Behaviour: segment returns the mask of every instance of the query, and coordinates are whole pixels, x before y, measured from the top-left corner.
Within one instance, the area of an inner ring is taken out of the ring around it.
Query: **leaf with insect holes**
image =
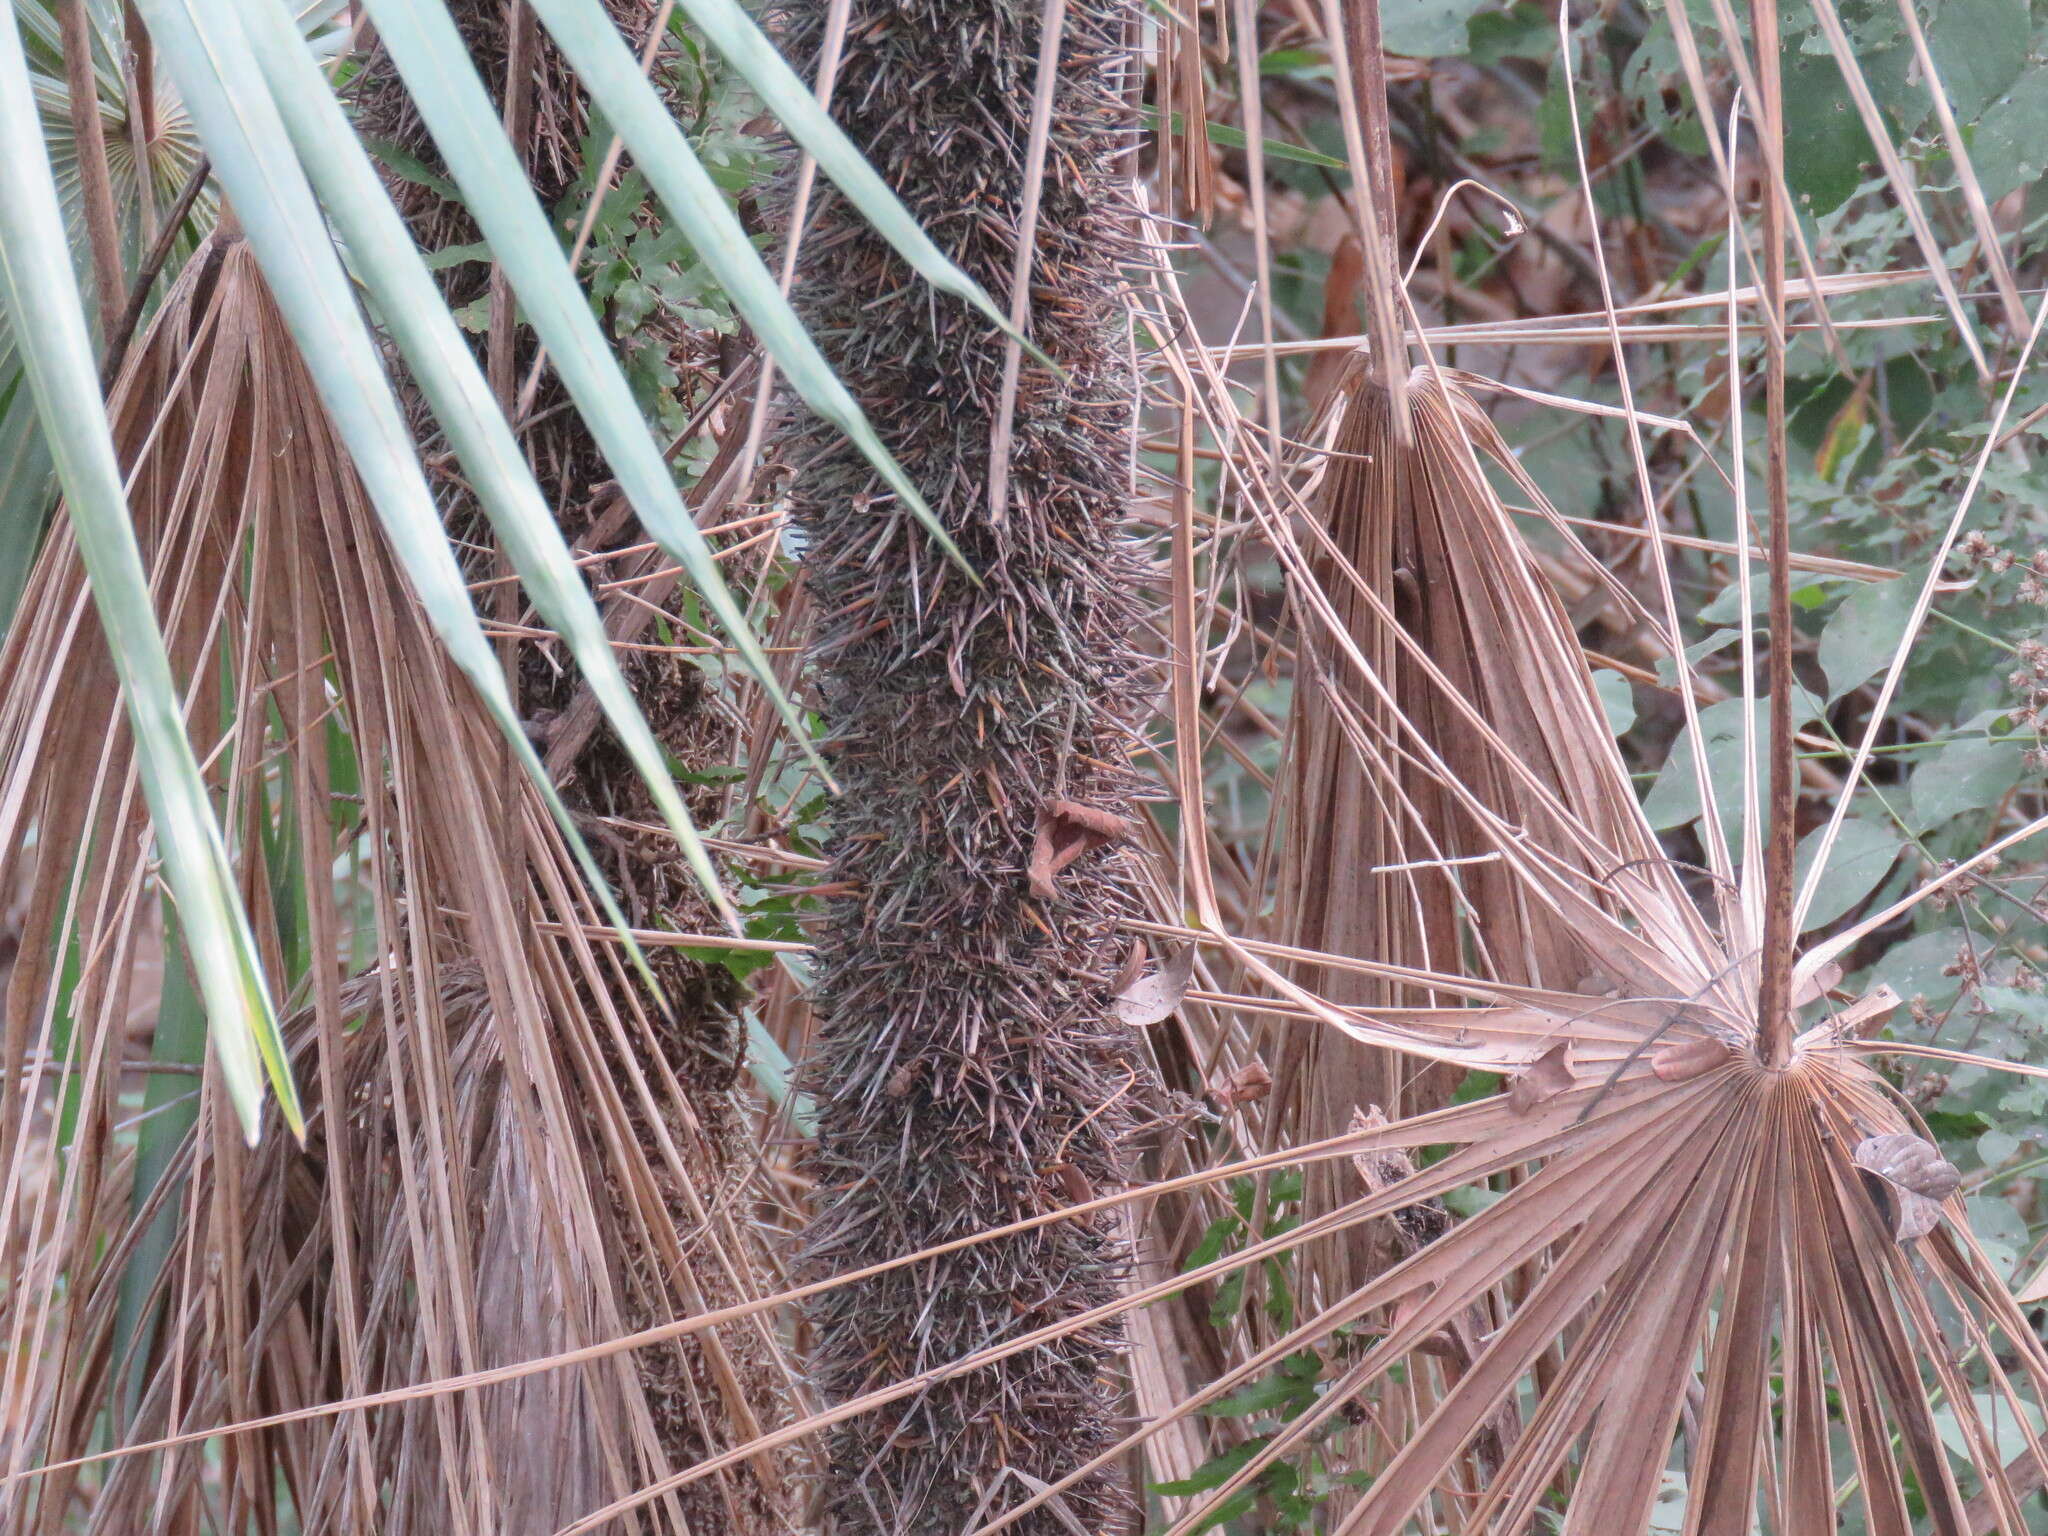
[[[2028,65],[2031,24],[2027,0],[1945,0],[1926,31],[1929,51],[1954,114],[1960,123],[1972,123],[2017,81]]]
[[[2037,180],[2048,165],[2048,71],[2034,69],[2023,74],[2012,88],[1986,108],[1978,123],[1971,149],[1972,164],[1978,169],[1983,195],[1993,201]]]
[[[1884,1212],[1897,1240],[1904,1243],[1926,1236],[1940,1222],[1941,1204],[1960,1187],[1961,1173],[1928,1141],[1907,1132],[1868,1137],[1855,1148],[1852,1162],[1865,1173],[1865,1183]]]
[[[1848,200],[1862,180],[1864,164],[1877,158],[1834,59],[1788,51],[1783,76],[1783,111],[1786,179],[1803,212],[1816,216],[1832,211]]]

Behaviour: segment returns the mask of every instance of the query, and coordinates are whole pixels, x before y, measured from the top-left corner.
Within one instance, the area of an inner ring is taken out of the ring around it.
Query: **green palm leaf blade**
[[[310,188],[290,148],[286,132],[234,13],[193,0],[139,0],[162,61],[182,92],[277,303],[306,361],[330,418],[347,447],[391,546],[436,634],[479,695],[560,828],[590,888],[621,937],[644,982],[657,997],[662,994],[605,880],[524,732],[495,656],[482,631],[383,368]]]
[[[1057,366],[1016,329],[983,288],[941,251],[744,9],[733,0],[680,0],[681,6],[709,42],[754,89],[768,109],[871,224],[929,284],[970,304],[1049,367]],[[563,12],[564,24],[591,31],[606,23],[592,0],[566,0],[536,8]]]
[[[366,0],[366,7],[480,227],[649,532],[696,575],[688,552],[704,547],[582,293],[577,287],[446,8],[424,0]],[[609,20],[596,10],[544,0],[533,6],[656,192],[791,384],[818,415],[845,433],[950,557],[973,575],[957,548],[818,351],[737,219]],[[707,584],[706,596],[757,673],[766,671],[735,612],[728,612]]]
[[[611,648],[604,624],[508,423],[397,210],[318,68],[278,0],[237,0],[246,36],[298,155],[342,236],[353,264],[410,366],[535,605],[568,646],[658,805],[710,901],[725,901],[713,864]]]
[[[29,84],[26,61],[11,15],[0,29],[0,293],[18,322],[15,336],[134,730],[137,768],[153,821],[166,884],[176,903],[226,1088],[251,1143],[259,1136],[265,1074],[294,1135],[303,1135],[303,1119],[247,917],[239,901],[221,833],[183,723],[180,697],[156,622],[147,576],[129,519],[127,500],[97,381],[97,364]]]

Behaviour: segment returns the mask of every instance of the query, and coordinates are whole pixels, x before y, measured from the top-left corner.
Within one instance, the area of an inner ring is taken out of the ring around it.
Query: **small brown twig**
[[[115,330],[109,338],[102,377],[103,388],[110,388],[137,329],[150,292],[168,259],[175,240],[210,175],[210,160],[203,154],[195,164],[180,193],[161,226],[154,244],[143,261],[129,290],[127,305]]]

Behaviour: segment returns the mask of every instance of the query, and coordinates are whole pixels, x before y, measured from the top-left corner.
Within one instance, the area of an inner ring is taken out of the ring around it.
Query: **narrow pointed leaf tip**
[[[941,251],[761,30],[735,0],[680,0],[681,7],[710,42],[757,92],[770,112],[910,266],[933,286],[970,304],[1047,368],[1064,379],[1065,371],[1016,328],[985,290]],[[593,0],[565,0],[565,8],[589,10],[593,18],[586,25],[602,25]]]
[[[535,752],[514,707],[498,660],[483,632],[387,377],[303,170],[291,153],[289,137],[267,91],[231,88],[229,80],[262,79],[247,39],[233,13],[183,0],[139,0],[161,59],[183,94],[264,274],[266,285],[305,359],[326,410],[348,450],[388,543],[448,655],[474,688],[561,832],[589,888],[653,996],[662,992],[589,848]]]
[[[892,456],[843,382],[833,373],[734,214],[615,28],[591,0],[533,0],[533,7],[595,99],[599,101],[647,179],[794,388],[816,414],[843,432],[950,560],[979,587],[981,580],[905,471]],[[368,0],[368,9],[380,22],[403,11],[427,21],[438,7],[397,6],[390,0]]]
[[[603,623],[520,447],[424,262],[320,72],[275,0],[238,0],[247,35],[299,156],[335,220],[361,275],[455,448],[485,511],[541,615],[562,636],[661,812],[706,897],[728,921],[736,923],[711,860],[612,651]]]

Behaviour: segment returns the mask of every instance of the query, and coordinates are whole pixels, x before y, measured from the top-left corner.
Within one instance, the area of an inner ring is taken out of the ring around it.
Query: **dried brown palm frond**
[[[1543,508],[1477,411],[1431,367],[1411,379],[1413,449],[1386,422],[1386,397],[1358,370],[1323,464],[1272,480],[1209,356],[1177,368],[1185,413],[1223,448],[1225,494],[1283,568],[1297,624],[1292,798],[1281,889],[1336,879],[1336,892],[1292,909],[1313,944],[1268,945],[1227,932],[1198,780],[1186,777],[1210,731],[1193,688],[1214,595],[1195,583],[1196,502],[1182,489],[1174,580],[1183,861],[1198,925],[1156,927],[1212,947],[1245,992],[1188,997],[1280,1020],[1261,1038],[1232,1020],[1213,1037],[1226,1057],[1263,1037],[1274,1060],[1303,1056],[1301,1095],[1326,1094],[1324,1139],[1364,1108],[1325,1062],[1363,1048],[1505,1076],[1499,1096],[1406,1118],[1348,1139],[1375,1173],[1307,1208],[1301,1230],[1246,1247],[1212,1273],[1293,1252],[1316,1316],[1263,1329],[1240,1362],[1161,1416],[1168,1425],[1317,1351],[1317,1406],[1267,1430],[1167,1529],[1195,1531],[1287,1458],[1369,1478],[1330,1518],[1341,1532],[1522,1531],[1539,1517],[1571,1532],[1641,1531],[1669,1479],[1689,1480],[1687,1532],[1828,1530],[1846,1506],[1872,1531],[2026,1529],[2027,1452],[2038,1453],[2048,1354],[1951,1199],[1957,1184],[1910,1107],[1869,1064],[1886,999],[1831,997],[1824,961],[1856,936],[1839,937],[1780,979],[1801,1014],[1782,1062],[1759,1023],[1763,837],[1752,780],[1742,848],[1731,857],[1710,824],[1711,877],[1685,879],[1651,834],[1609,736],[1578,641],[1480,466],[1488,457]],[[1426,1243],[1413,1238],[1417,1209],[1476,1181],[1492,1202]],[[1395,1154],[1429,1148],[1445,1155],[1405,1172]]]
[[[688,772],[721,766],[735,757],[746,690],[708,684],[700,640],[671,609],[684,588],[666,552],[645,541],[590,426],[552,370],[496,267],[482,259],[444,269],[440,285],[451,308],[484,299],[491,316],[479,349],[563,533],[599,585],[600,605],[637,705],[672,761]],[[705,1204],[753,1156],[748,1128],[729,1100],[744,1047],[741,988],[729,970],[664,947],[649,962],[666,996],[658,1007],[625,972],[610,973],[611,1009],[642,1023],[603,1042],[602,1060],[620,1081],[637,1155],[653,1181],[631,1198],[661,1197],[674,1232],[702,1226]],[[598,708],[596,692],[544,642],[513,644],[519,706],[566,803],[587,830],[598,866],[634,927],[698,929],[717,926],[647,784]],[[505,122],[539,200],[556,209],[582,196],[578,249],[617,177],[619,148],[586,164],[595,121],[585,89],[528,7],[480,0],[450,7],[463,41]],[[644,1359],[646,1393],[666,1451],[679,1465],[702,1453],[722,1411],[739,1434],[777,1418],[792,1394],[763,1371],[769,1356],[757,1349],[743,1372],[714,1383],[703,1361],[681,1370],[678,1355]],[[678,448],[734,394],[744,358],[663,303],[641,319],[633,338],[675,374],[677,402],[696,413]],[[416,162],[442,172],[441,154],[383,48],[370,51],[350,87],[366,130]],[[650,1277],[635,1287],[622,1326],[638,1329],[705,1300],[657,1281],[676,1267],[672,1232],[626,1224],[614,1242],[616,1269]],[[386,181],[423,249],[470,245],[481,239],[471,214],[444,181],[393,174]],[[674,79],[673,6],[650,0],[608,0],[608,18],[639,43],[645,66],[680,116],[696,108]],[[535,621],[487,558],[491,539],[468,484],[451,472],[438,489],[446,520],[479,549],[474,568],[500,576],[493,597],[508,632],[530,631]],[[728,420],[693,509],[706,524],[745,488],[730,471],[746,435]],[[694,1126],[672,1125],[631,1083],[677,1084],[696,1105]],[[717,789],[699,790],[692,814],[714,821],[722,810]],[[726,1513],[738,1530],[778,1517],[765,1507]],[[423,400],[405,395],[424,442],[433,430]],[[593,1124],[589,1149],[598,1167],[607,1162]],[[748,1268],[772,1262],[765,1245],[755,1247]],[[664,624],[677,643],[660,645]],[[678,1140],[692,1151],[677,1163]]]
[[[1409,383],[1409,431],[1396,431],[1387,394],[1355,369],[1315,503],[1320,523],[1296,606],[1301,613],[1290,766],[1273,811],[1286,852],[1279,862],[1276,934],[1296,948],[1370,958],[1423,971],[1461,969],[1511,984],[1599,992],[1619,981],[1587,946],[1576,906],[1541,898],[1496,847],[1499,827],[1515,827],[1571,881],[1579,903],[1611,908],[1608,871],[1618,863],[1672,915],[1668,941],[1697,942],[1700,925],[1634,807],[1572,631],[1480,466],[1513,464],[1490,424],[1461,391],[1424,371]],[[1412,1113],[1440,1106],[1456,1074],[1417,1071],[1397,1053],[1337,1037],[1315,1037],[1282,1054],[1270,1115],[1277,1134],[1313,1142],[1341,1132],[1362,1105]],[[1324,970],[1299,979],[1329,1002],[1375,1007],[1430,1004],[1428,990]],[[1327,1208],[1343,1197],[1341,1170],[1311,1183],[1310,1209]],[[1387,685],[1383,693],[1357,687],[1351,664],[1369,666]]]
[[[675,1021],[642,1006],[549,821],[416,609],[248,252],[228,231],[189,266],[121,378],[111,413],[174,667],[190,684],[188,721],[219,795],[262,948],[277,977],[298,979],[294,1069],[314,1111],[304,1152],[279,1133],[247,1151],[206,1059],[176,944],[159,967],[159,898],[142,831],[126,725],[69,542],[52,540],[0,662],[5,881],[26,889],[30,922],[62,942],[22,948],[8,991],[7,1103],[6,1272],[17,1277],[0,1314],[10,1360],[28,1362],[9,1446],[10,1471],[193,1426],[387,1388],[610,1336],[755,1295],[762,1282],[729,1063],[709,1068],[674,1039]],[[113,1462],[105,1474],[60,1474],[0,1491],[10,1530],[274,1527],[286,1496],[304,1531],[541,1531],[714,1448],[769,1430],[793,1394],[778,1342],[763,1323],[740,1324],[703,1341],[468,1402],[320,1420],[293,1431]],[[788,1466],[766,1454],[654,1514],[660,1528],[775,1529],[790,1495]],[[154,1017],[155,1062],[127,1026]]]

